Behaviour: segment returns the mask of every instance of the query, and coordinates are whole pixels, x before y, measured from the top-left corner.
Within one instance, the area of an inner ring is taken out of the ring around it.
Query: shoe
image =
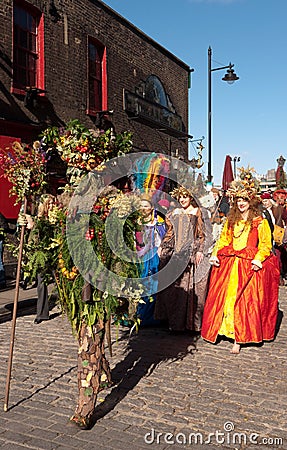
[[[176,330],[169,328],[169,334],[172,335],[181,335],[185,334],[185,330]]]
[[[45,319],[41,319],[35,318],[34,322],[35,324],[39,324],[43,321],[45,321],[49,320],[49,318]]]
[[[201,330],[195,329],[197,330],[192,330],[193,335],[198,336],[202,335],[201,334]]]
[[[27,283],[24,279],[24,281],[20,281],[20,283],[19,284],[22,289],[25,290],[27,289]]]

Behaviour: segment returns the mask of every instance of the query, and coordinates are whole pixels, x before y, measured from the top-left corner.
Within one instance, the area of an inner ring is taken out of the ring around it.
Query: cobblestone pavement
[[[83,449],[128,449],[138,450],[150,448],[167,449],[193,448],[207,450],[222,449],[287,449],[286,405],[287,401],[286,382],[287,357],[286,346],[287,325],[283,317],[276,341],[262,345],[244,348],[238,356],[229,354],[230,342],[222,341],[216,346],[205,342],[201,339],[194,341],[187,335],[170,335],[165,329],[143,329],[128,341],[128,328],[113,329],[113,357],[109,357],[113,371],[114,387],[100,393],[97,409],[98,420],[91,430],[80,430],[68,421],[74,410],[77,398],[76,362],[77,358],[77,345],[66,318],[61,316],[56,305],[51,312],[51,320],[37,325],[33,323],[34,311],[28,311],[17,319],[8,412],[0,411],[0,447],[4,449],[55,449],[60,450]],[[1,363],[0,387],[1,402],[4,406],[5,389],[11,327],[11,320],[0,323]],[[287,317],[287,287],[280,287],[280,306]]]

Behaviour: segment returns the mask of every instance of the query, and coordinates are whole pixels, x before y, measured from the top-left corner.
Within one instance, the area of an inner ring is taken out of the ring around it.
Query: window
[[[95,40],[89,38],[88,41],[88,104],[87,113],[93,115],[100,111],[107,109],[107,87],[106,64],[106,49],[102,44]]]
[[[43,26],[43,19],[41,13],[36,9],[22,1],[18,3],[17,0],[14,5],[13,28],[13,80],[12,91],[18,93],[24,93],[26,87],[36,87],[44,90],[44,48],[43,37],[44,33]]]

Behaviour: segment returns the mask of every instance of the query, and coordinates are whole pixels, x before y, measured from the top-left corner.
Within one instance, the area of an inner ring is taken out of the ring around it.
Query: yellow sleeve
[[[262,262],[270,255],[272,248],[272,242],[270,226],[269,225],[267,219],[263,219],[261,223],[259,224],[258,229],[258,241],[259,239],[258,247],[258,251],[255,256],[254,260]]]
[[[217,252],[224,247],[232,243],[232,237],[230,232],[228,229],[228,220],[226,220],[221,233],[220,237],[216,243],[213,249],[211,257],[212,256],[217,256]]]

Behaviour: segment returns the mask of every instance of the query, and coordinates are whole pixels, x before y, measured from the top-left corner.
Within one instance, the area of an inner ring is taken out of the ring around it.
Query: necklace
[[[147,224],[152,222],[152,216],[147,216],[149,217],[142,218],[141,222],[143,223],[141,224]]]
[[[239,231],[238,229],[238,233],[236,236],[234,232],[233,233],[233,238],[237,239],[238,238],[242,235],[246,228],[246,223],[245,221],[243,228],[242,227]]]

